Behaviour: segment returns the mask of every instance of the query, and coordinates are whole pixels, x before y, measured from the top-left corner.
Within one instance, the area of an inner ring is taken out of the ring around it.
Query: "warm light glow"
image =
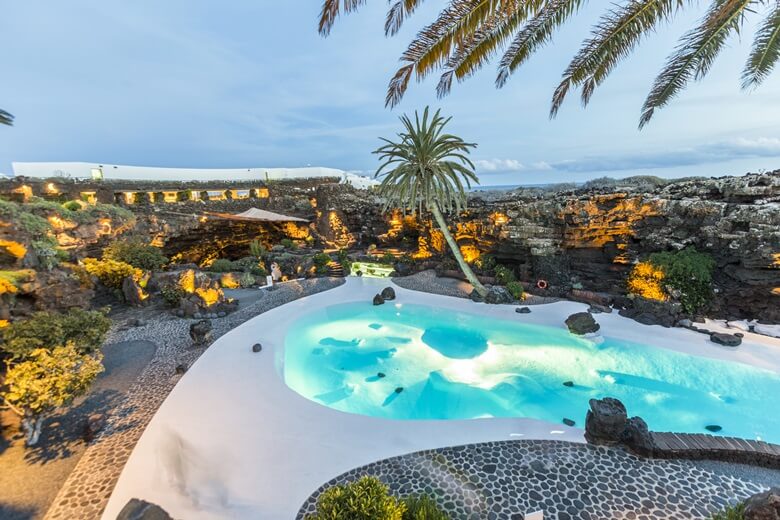
[[[23,185],[13,190],[12,189],[12,193],[18,193],[22,194],[23,200],[26,201],[33,195],[32,188],[27,185]]]
[[[470,264],[477,260],[481,256],[481,252],[476,246],[470,245],[460,245],[460,250],[466,262]]]
[[[637,295],[648,299],[660,301],[665,301],[667,297],[663,289],[662,284],[665,275],[663,271],[653,265],[649,262],[641,262],[636,264],[629,275],[627,286],[629,293]]]
[[[240,284],[234,273],[223,273],[220,279],[220,283],[222,288],[235,289],[239,288]]]
[[[308,227],[304,225],[293,222],[286,222],[282,224],[282,229],[286,236],[292,239],[303,240],[307,239],[310,235],[310,231]]]
[[[255,190],[258,198],[269,198],[269,192],[268,188],[258,188]],[[315,198],[315,203],[312,207],[316,207],[316,200]]]
[[[187,293],[190,294],[194,293],[195,289],[195,272],[190,269],[181,274],[179,280],[179,285],[182,290]]]
[[[90,204],[95,204],[97,201],[96,192],[92,191],[88,191],[90,192],[81,192],[80,195],[82,200]]]
[[[780,287],[776,287],[771,290],[771,294],[775,295],[780,296]]]
[[[54,183],[50,182],[48,183],[47,183],[45,188],[47,193],[54,194],[60,193],[57,187]]]
[[[23,258],[26,255],[27,251],[26,247],[22,244],[17,242],[8,240],[0,239],[0,248],[4,248],[7,253],[16,258],[19,259]]]
[[[509,218],[506,214],[498,212],[493,212],[495,213],[491,214],[491,218],[496,225],[501,225],[506,223],[509,222]]]
[[[215,304],[219,301],[221,295],[221,291],[217,289],[211,288],[197,288],[195,292],[203,301],[207,307],[209,307]]]
[[[163,192],[163,198],[164,202],[169,203],[174,203],[178,201],[178,192],[174,191],[166,191],[168,192]]]

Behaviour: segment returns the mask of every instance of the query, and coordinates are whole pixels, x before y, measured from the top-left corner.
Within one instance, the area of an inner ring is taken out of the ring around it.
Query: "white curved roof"
[[[376,183],[373,179],[360,176],[340,169],[321,167],[283,168],[228,168],[222,169],[176,168],[134,166],[79,162],[12,162],[14,175],[43,178],[54,177],[91,178],[93,169],[101,168],[105,179],[165,181],[205,181],[214,180],[229,181],[299,179],[305,178],[336,177],[356,187],[366,187]]]

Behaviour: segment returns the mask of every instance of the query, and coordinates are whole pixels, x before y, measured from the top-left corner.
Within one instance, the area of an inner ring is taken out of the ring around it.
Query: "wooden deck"
[[[759,441],[703,434],[690,434],[659,432],[651,432],[656,447],[652,455],[659,458],[667,458],[692,459],[696,460],[707,459],[749,464],[780,469],[780,445]]]

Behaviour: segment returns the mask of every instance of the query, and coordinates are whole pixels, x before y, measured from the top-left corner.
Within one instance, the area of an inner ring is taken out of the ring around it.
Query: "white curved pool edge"
[[[429,421],[401,421],[346,414],[305,399],[287,387],[282,379],[283,345],[289,326],[304,313],[329,305],[353,301],[367,301],[389,281],[385,280],[349,278],[343,286],[289,303],[253,318],[217,340],[182,378],[155,415],[133,451],[121,475],[102,518],[113,520],[129,498],[141,498],[163,506],[174,518],[201,519],[229,518],[282,520],[294,518],[302,502],[321,485],[344,471],[387,457],[425,449],[478,442],[513,439],[553,439],[583,442],[582,430],[531,419],[496,419]],[[644,326],[613,313],[596,316],[605,335],[637,342],[653,344],[686,353],[746,363],[780,372],[780,341],[748,333],[740,349],[732,350],[712,344],[706,336],[686,330]],[[490,306],[459,299],[406,290],[395,285],[398,303],[416,303],[560,328],[568,315],[588,306],[567,301],[532,308],[532,314],[515,314],[515,306]],[[261,341],[264,352],[253,355],[251,345]],[[581,425],[586,411],[576,418]]]

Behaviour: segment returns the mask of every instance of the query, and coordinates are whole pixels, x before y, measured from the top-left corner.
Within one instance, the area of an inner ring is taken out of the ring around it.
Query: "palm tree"
[[[0,124],[11,126],[13,125],[14,116],[11,114],[1,109],[0,110]]]
[[[429,120],[429,108],[425,107],[422,118],[415,112],[414,123],[406,114],[400,118],[404,128],[397,141],[381,138],[386,144],[373,152],[379,155],[381,163],[374,176],[383,179],[378,190],[385,199],[384,210],[395,207],[420,212],[425,209],[432,214],[448,245],[465,276],[479,294],[484,297],[487,292],[463,257],[456,241],[450,232],[443,213],[459,212],[466,207],[467,197],[465,189],[479,182],[468,154],[477,144],[464,142],[460,137],[444,133],[444,129],[451,118],[444,118],[438,109]]]
[[[437,90],[440,97],[449,93],[453,80],[464,81],[501,52],[496,83],[499,88],[537,51],[551,40],[556,30],[577,13],[587,0],[449,0],[434,22],[421,29],[401,57],[402,65],[390,82],[386,99],[387,106],[394,106],[401,100],[413,75],[419,82],[433,72],[441,72]],[[743,32],[746,18],[764,11],[754,39],[753,46],[742,73],[742,89],[755,88],[770,74],[780,54],[780,3],[775,0],[707,0],[708,7],[698,25],[684,34],[655,81],[643,105],[639,125],[640,129],[650,121],[656,110],[664,106],[693,80],[700,80],[706,75],[730,36]],[[611,3],[564,72],[560,83],[553,95],[550,116],[555,117],[569,90],[580,88],[583,107],[588,104],[593,93],[623,59],[627,58],[646,36],[687,8],[699,8],[699,0],[624,0],[618,6]],[[340,13],[354,11],[367,0],[324,0],[319,27],[321,33],[327,36]],[[393,35],[424,0],[398,0],[390,6],[385,26],[386,35]]]

